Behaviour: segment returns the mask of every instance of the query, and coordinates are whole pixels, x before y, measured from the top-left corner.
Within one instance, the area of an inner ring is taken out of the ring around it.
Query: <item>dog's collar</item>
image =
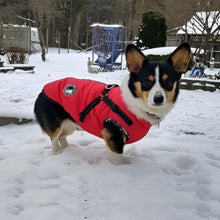
[[[161,117],[160,117],[155,114],[151,114],[153,113],[146,112],[147,115],[156,119],[158,123],[158,128],[159,126],[159,125],[161,121]]]

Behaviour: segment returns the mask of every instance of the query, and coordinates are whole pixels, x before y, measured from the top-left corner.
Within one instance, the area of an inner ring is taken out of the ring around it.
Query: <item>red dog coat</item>
[[[66,78],[64,79],[58,80],[45,85],[43,89],[43,93],[50,99],[60,104],[71,116],[74,120],[81,128],[90,133],[94,135],[102,138],[101,132],[104,127],[104,122],[108,119],[112,119],[118,123],[124,131],[128,132],[129,138],[126,143],[132,143],[137,141],[144,137],[148,132],[151,126],[149,122],[143,119],[139,119],[128,109],[126,104],[125,104],[121,95],[121,91],[119,87],[116,87],[110,90],[107,95],[114,103],[118,105],[121,110],[134,122],[130,125],[124,120],[117,113],[112,111],[110,107],[103,101],[101,101],[90,110],[82,122],[80,119],[80,115],[90,103],[102,94],[106,87],[106,85],[102,83],[90,80],[86,80],[71,78]]]

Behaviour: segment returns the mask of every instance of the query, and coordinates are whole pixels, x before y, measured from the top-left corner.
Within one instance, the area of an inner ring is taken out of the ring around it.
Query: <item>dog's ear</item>
[[[143,63],[146,59],[145,55],[135,46],[131,44],[129,44],[126,49],[126,57],[127,65],[129,72],[136,73],[138,73],[142,67]]]
[[[181,73],[183,73],[187,71],[187,68],[190,60],[191,54],[190,45],[187,43],[183,43],[171,54],[167,61],[168,62],[170,62],[173,66],[176,72]]]

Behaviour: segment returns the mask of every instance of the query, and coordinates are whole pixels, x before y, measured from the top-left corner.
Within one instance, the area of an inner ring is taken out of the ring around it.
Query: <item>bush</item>
[[[146,58],[147,58],[149,62],[163,62],[167,61],[169,56],[171,55],[169,54],[165,55],[147,55]],[[193,65],[192,59],[190,59],[187,70],[191,70],[194,64]]]
[[[153,11],[149,11],[145,13],[144,13],[142,18],[142,22],[139,28],[139,34],[137,42],[137,46],[141,48],[151,48],[165,46],[166,42],[166,30],[167,30],[165,17],[161,14],[159,12]]]
[[[23,64],[28,63],[28,57],[27,50],[23,49],[24,48],[13,47],[10,47],[6,48],[6,51],[8,63],[13,64]]]
[[[152,62],[164,62],[168,59],[169,55],[148,55],[146,56],[149,61]]]

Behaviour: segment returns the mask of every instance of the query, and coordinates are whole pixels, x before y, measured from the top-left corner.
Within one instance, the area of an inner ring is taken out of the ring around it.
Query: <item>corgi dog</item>
[[[36,100],[34,110],[35,116],[43,131],[47,133],[52,142],[52,151],[56,152],[68,146],[66,136],[71,134],[77,129],[84,130],[103,139],[112,152],[119,154],[123,153],[124,145],[136,142],[145,136],[152,125],[158,124],[168,113],[173,108],[179,92],[179,81],[182,73],[186,72],[191,55],[190,47],[188,43],[183,43],[171,54],[166,62],[159,63],[157,62],[149,62],[143,53],[135,45],[128,45],[126,49],[126,56],[127,66],[130,73],[123,79],[120,87],[116,85],[106,85],[103,83],[90,80],[71,78],[62,79],[46,84]]]

